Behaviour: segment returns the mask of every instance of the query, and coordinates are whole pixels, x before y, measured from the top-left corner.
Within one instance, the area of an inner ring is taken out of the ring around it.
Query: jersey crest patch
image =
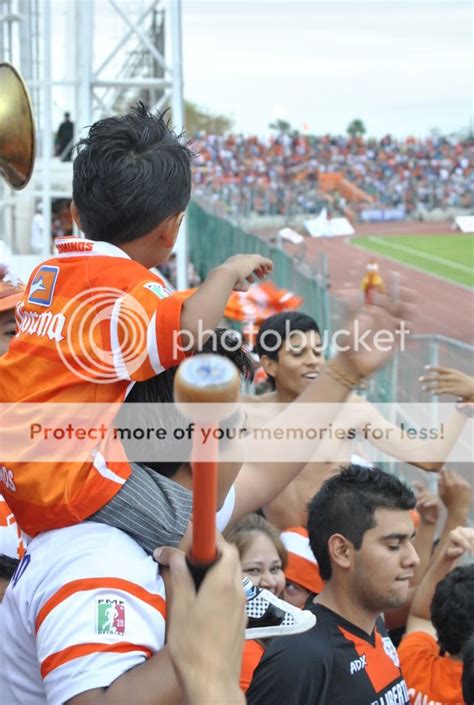
[[[125,632],[125,603],[120,600],[111,598],[109,599],[97,599],[97,633],[104,635],[124,636]]]
[[[150,283],[144,284],[144,288],[148,289],[160,299],[168,298],[172,293],[167,289],[157,282],[148,282]]]
[[[50,306],[52,301],[55,287],[59,271],[59,267],[46,265],[42,265],[39,269],[30,285],[28,298],[28,302],[46,307]]]
[[[390,638],[391,637],[383,637],[382,640],[384,650],[386,654],[392,661],[395,666],[399,669],[400,663],[398,653]]]

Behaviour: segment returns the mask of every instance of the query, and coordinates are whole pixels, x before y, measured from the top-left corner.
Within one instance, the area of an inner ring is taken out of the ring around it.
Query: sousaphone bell
[[[17,70],[10,64],[6,62],[0,62],[0,172],[10,186],[17,190],[24,188],[29,181],[33,170],[35,155],[35,129],[33,115],[29,95],[24,82]]]

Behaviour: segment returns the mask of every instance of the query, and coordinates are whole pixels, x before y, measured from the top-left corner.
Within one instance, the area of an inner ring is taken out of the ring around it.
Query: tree
[[[213,114],[206,109],[199,106],[195,103],[191,101],[185,101],[185,126],[187,133],[191,135],[200,131],[204,131],[210,134],[221,135],[230,130],[233,124],[232,118],[219,114]]]
[[[355,119],[348,125],[347,130],[348,134],[352,137],[362,137],[366,133],[366,129],[364,124],[361,119]]]
[[[269,128],[275,130],[281,134],[289,134],[292,130],[291,124],[287,121],[282,119],[277,119],[269,125]]]

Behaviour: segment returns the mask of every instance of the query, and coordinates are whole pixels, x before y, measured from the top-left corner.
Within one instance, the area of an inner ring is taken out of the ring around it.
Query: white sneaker
[[[268,590],[255,587],[248,578],[244,578],[243,585],[247,599],[246,611],[248,619],[245,635],[245,639],[267,638],[302,633],[312,628],[316,623],[316,616],[308,610],[302,610],[277,597]]]

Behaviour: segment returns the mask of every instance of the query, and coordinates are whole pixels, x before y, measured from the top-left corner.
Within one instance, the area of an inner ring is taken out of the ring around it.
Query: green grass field
[[[412,266],[456,283],[474,287],[474,235],[453,233],[444,235],[367,236],[353,238],[351,242],[355,245]]]

